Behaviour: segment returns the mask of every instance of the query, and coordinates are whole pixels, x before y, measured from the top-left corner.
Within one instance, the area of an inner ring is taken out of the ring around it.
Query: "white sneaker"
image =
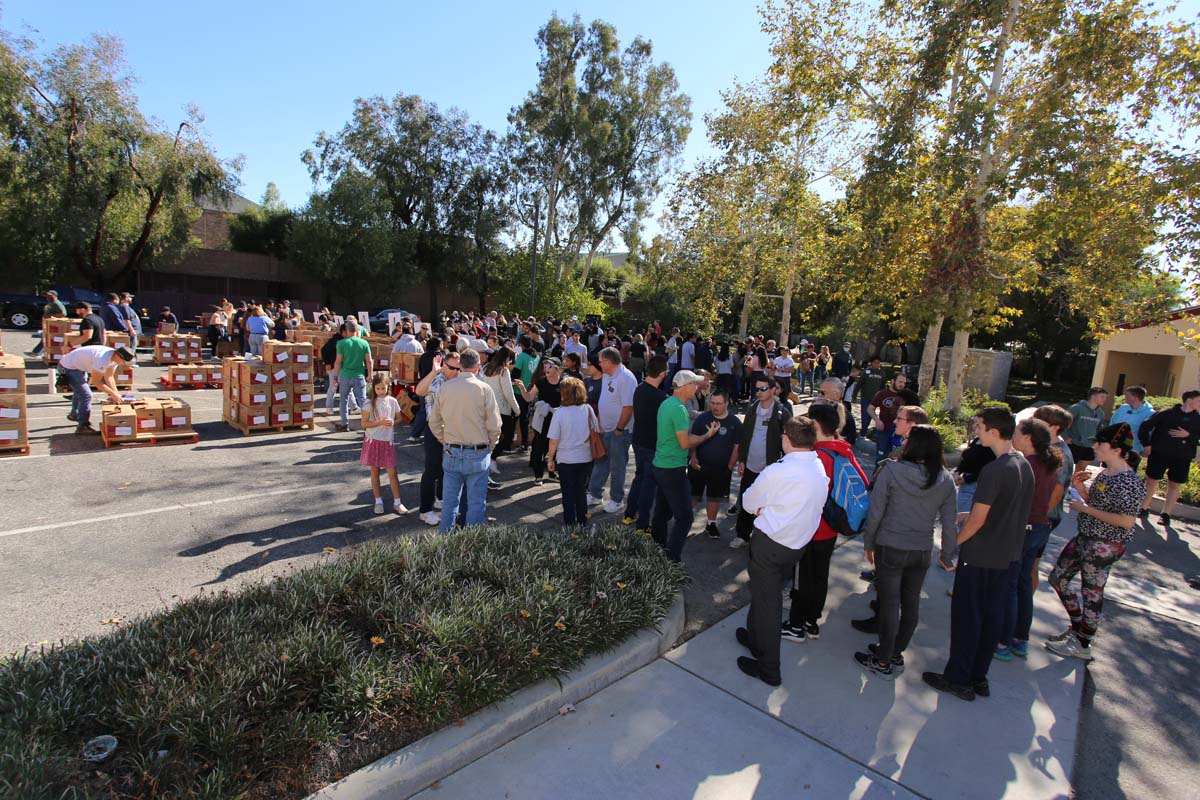
[[[493,475],[499,474],[499,469],[498,465],[495,461],[491,461],[489,465],[489,473]]]
[[[749,543],[748,541],[737,536],[735,536],[728,545],[732,549],[739,549],[747,547]]]
[[[443,506],[442,500],[435,497],[434,504],[434,508],[437,510],[441,510]]]
[[[610,500],[610,501],[604,504],[601,510],[606,513],[616,513],[623,510],[623,504],[614,502]]]
[[[431,526],[435,526],[440,524],[440,515],[432,511],[421,513],[419,516],[420,521]]]
[[[395,501],[393,504],[393,510],[395,514],[403,515],[409,513],[409,509],[405,505],[399,501]]]
[[[602,498],[592,497],[589,492],[587,499],[587,506],[593,506],[602,505],[604,502]]]
[[[380,515],[384,513],[384,508],[382,500],[376,500],[374,504],[374,514]]]
[[[1086,662],[1092,661],[1094,657],[1090,647],[1084,647],[1079,641],[1077,636],[1073,636],[1061,642],[1054,642],[1048,641],[1045,645],[1046,649],[1057,655],[1076,658]]]

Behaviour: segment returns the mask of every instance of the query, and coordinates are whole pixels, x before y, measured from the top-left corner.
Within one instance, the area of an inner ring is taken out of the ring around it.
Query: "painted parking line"
[[[35,532],[54,530],[81,525],[98,523],[157,514],[169,511],[175,511],[248,501],[263,498],[312,491],[314,486],[290,488],[189,503],[180,503],[154,508],[116,514],[15,529],[6,531],[0,531],[0,538]]]

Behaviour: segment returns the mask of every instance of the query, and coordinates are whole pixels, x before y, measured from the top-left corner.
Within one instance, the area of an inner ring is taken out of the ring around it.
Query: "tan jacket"
[[[498,442],[501,430],[501,418],[495,394],[489,386],[472,374],[466,373],[442,385],[431,408],[428,423],[435,437],[445,445],[484,445],[493,446]]]

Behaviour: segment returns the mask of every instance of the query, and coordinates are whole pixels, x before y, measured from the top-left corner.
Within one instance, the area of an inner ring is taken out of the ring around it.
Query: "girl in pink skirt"
[[[393,511],[398,514],[405,514],[408,510],[399,499],[400,490],[397,472],[393,433],[395,424],[400,412],[399,404],[391,394],[391,381],[389,373],[376,371],[371,382],[370,396],[362,411],[361,418],[364,436],[360,463],[370,468],[371,485],[374,498],[374,514],[384,514],[380,473],[380,469],[386,469],[393,497]]]

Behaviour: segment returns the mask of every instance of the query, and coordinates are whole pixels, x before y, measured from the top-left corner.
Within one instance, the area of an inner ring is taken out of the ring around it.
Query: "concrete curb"
[[[1200,508],[1186,505],[1181,501],[1176,504],[1175,510],[1172,513],[1173,518],[1193,522],[1200,521]],[[1155,495],[1151,500],[1151,510],[1153,514],[1161,514],[1165,503],[1165,498],[1159,495]]]
[[[577,670],[561,678],[561,683],[550,680],[523,689],[500,703],[485,708],[465,719],[463,725],[445,728],[383,758],[310,795],[309,800],[395,800],[409,797],[556,716],[561,705],[577,703],[652,662],[672,647],[683,631],[685,620],[683,596],[680,592],[655,630],[643,630],[610,652],[591,657]]]

